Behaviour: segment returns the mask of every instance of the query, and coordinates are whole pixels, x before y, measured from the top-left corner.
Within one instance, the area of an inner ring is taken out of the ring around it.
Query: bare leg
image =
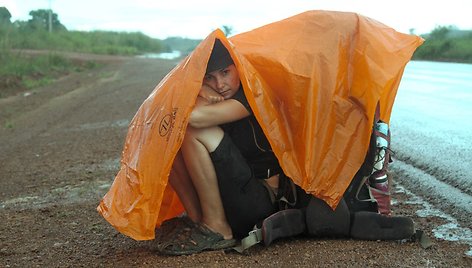
[[[198,129],[189,126],[186,133],[181,150],[182,150],[183,157],[194,186],[198,194],[202,211],[202,223],[214,231],[223,235],[226,240],[232,238],[232,230],[227,222],[220,194],[215,170],[212,162],[209,153],[214,151],[222,140],[224,133],[222,129],[217,127],[202,128]]]
[[[188,216],[195,222],[200,222],[202,219],[202,211],[200,205],[200,201],[197,193],[195,188],[189,175],[183,159],[181,151],[179,151],[174,160],[173,166],[169,177],[169,181],[179,197],[179,198],[186,210]]]

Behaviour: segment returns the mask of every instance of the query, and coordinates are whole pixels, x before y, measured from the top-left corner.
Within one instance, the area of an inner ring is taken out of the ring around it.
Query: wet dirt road
[[[421,217],[416,212],[424,209],[424,203],[414,201],[416,197],[402,187],[397,187],[394,196],[394,214],[412,216],[418,228],[423,230],[433,238],[434,246],[424,250],[418,243],[409,241],[359,241],[348,239],[321,239],[301,238],[278,241],[269,247],[257,246],[249,250],[246,255],[230,252],[217,251],[188,256],[175,257],[161,256],[154,251],[152,241],[135,241],[117,232],[95,211],[100,199],[108,189],[119,167],[119,161],[128,123],[144,99],[175,64],[171,61],[129,58],[107,59],[105,67],[67,76],[48,86],[26,94],[0,99],[0,211],[1,215],[0,236],[0,267],[195,267],[274,267],[447,267],[472,267],[472,259],[465,254],[469,249],[469,245],[434,238],[433,230],[447,221],[443,218],[432,215]]]

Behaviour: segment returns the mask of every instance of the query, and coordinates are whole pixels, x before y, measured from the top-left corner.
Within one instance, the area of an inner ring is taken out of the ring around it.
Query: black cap
[[[225,68],[230,65],[234,63],[228,51],[224,45],[223,45],[219,39],[215,39],[215,41],[213,49],[209,59],[206,71],[206,73],[208,73]]]

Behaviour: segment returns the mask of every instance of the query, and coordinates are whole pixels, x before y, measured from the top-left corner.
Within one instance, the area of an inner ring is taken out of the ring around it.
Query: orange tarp
[[[246,96],[274,151],[285,173],[306,191],[324,200],[333,208],[337,205],[354,175],[360,167],[366,154],[376,105],[379,100],[381,104],[381,118],[388,123],[396,93],[405,67],[415,50],[424,41],[419,37],[400,33],[376,21],[354,13],[321,11],[309,11],[227,39],[220,30],[216,30],[200,43],[194,51],[177,65],[156,87],[140,108],[130,124],[122,156],[121,167],[112,186],[101,202],[97,209],[117,230],[137,240],[153,239],[155,227],[165,219],[183,212],[182,204],[168,183],[168,178],[174,158],[180,147],[185,133],[189,114],[194,106],[204,75],[215,38],[219,38],[228,49],[240,74]]]

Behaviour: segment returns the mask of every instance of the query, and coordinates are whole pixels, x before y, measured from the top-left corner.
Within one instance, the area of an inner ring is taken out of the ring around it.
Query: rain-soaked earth
[[[45,87],[0,99],[0,267],[224,267],[472,267],[470,253],[471,241],[457,240],[453,232],[439,237],[436,230],[451,224],[467,227],[456,232],[470,232],[470,217],[457,220],[443,206],[438,214],[434,202],[414,193],[409,189],[397,183],[393,194],[395,215],[407,215],[413,217],[417,229],[423,230],[432,241],[433,245],[425,249],[417,241],[360,241],[349,239],[318,239],[302,237],[277,241],[269,247],[257,245],[244,254],[233,252],[216,251],[187,256],[172,257],[160,255],[153,250],[153,241],[135,241],[119,233],[95,211],[99,201],[108,189],[119,167],[120,157],[128,124],[140,105],[156,85],[176,64],[170,60],[106,57],[76,54],[72,56],[104,63],[102,67],[83,72],[70,74]],[[392,176],[402,176],[402,169]]]

